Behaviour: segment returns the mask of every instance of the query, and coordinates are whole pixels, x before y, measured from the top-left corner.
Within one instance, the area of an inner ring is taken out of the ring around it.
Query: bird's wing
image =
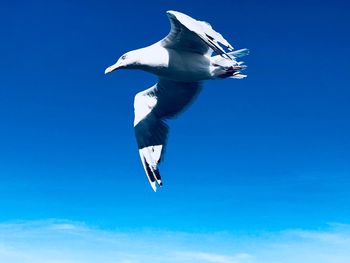
[[[135,134],[142,163],[149,181],[154,191],[156,191],[157,185],[161,186],[162,182],[159,172],[158,165],[161,160],[164,153],[169,128],[165,121],[168,118],[172,118],[185,109],[194,99],[200,90],[200,82],[178,82],[162,79],[159,82],[150,88],[137,94],[134,101],[135,116],[134,123]]]
[[[209,54],[213,51],[227,58],[232,59],[225,51],[222,46],[226,47],[229,51],[233,51],[233,47],[224,39],[222,35],[214,30],[209,23],[203,21],[199,21],[192,18],[182,13],[175,11],[167,11],[168,16],[171,24],[171,29],[169,33],[161,42],[162,45],[167,48],[182,50],[192,52],[203,54]]]

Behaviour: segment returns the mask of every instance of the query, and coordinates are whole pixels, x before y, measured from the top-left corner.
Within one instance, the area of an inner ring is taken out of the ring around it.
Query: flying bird
[[[118,69],[139,69],[156,75],[159,79],[155,85],[136,94],[134,101],[134,130],[142,163],[149,182],[154,191],[163,185],[158,166],[164,153],[169,129],[166,120],[175,116],[184,110],[194,99],[201,90],[201,80],[230,78],[241,79],[247,76],[240,73],[246,66],[236,60],[249,53],[248,49],[242,49],[235,51],[222,35],[214,30],[209,23],[196,20],[185,14],[175,11],[167,11],[167,15],[170,21],[171,29],[168,35],[163,39],[149,46],[128,52],[121,56],[116,63],[106,69],[105,74],[109,73]]]

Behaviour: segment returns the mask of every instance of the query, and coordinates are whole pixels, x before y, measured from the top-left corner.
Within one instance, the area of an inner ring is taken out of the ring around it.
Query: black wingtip
[[[144,157],[145,166],[147,175],[149,178],[151,182],[155,182],[156,181],[156,177],[155,177],[153,172],[152,171],[148,163]]]

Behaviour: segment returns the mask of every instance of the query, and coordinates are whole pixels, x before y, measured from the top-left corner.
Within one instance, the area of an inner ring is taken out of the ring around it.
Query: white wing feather
[[[209,55],[214,51],[219,54],[227,58],[232,59],[220,45],[222,45],[230,51],[234,49],[222,35],[214,30],[209,23],[202,21],[198,21],[182,13],[175,11],[167,11],[167,14],[171,23],[171,28],[170,32],[161,42],[164,47],[183,50]]]
[[[134,124],[135,134],[138,145],[140,157],[148,179],[155,192],[157,184],[162,187],[162,182],[158,167],[164,153],[169,128],[164,121],[167,119],[175,116],[186,108],[193,100],[200,90],[200,84],[197,82],[178,82],[162,79],[157,84],[150,88],[137,94],[134,101],[135,115]]]

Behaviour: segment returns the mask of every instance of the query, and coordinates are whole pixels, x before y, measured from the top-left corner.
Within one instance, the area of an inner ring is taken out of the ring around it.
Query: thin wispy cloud
[[[182,258],[186,259],[189,261],[193,262],[197,262],[228,263],[232,263],[247,262],[246,260],[250,259],[253,257],[252,256],[246,253],[242,253],[230,256],[226,255],[211,253],[196,251],[193,251],[189,252],[181,252],[175,253],[176,256]]]
[[[350,256],[350,226],[333,224],[327,229],[318,231],[301,229],[270,233],[252,236],[236,235],[225,233],[192,233],[157,231],[148,230],[135,232],[131,231],[102,230],[79,223],[59,220],[47,220],[45,221],[29,221],[5,223],[0,224],[0,262],[13,263],[146,263],[168,262],[173,263],[179,262],[184,263],[200,262],[206,263],[275,263],[279,262],[290,263],[302,262],[315,263],[347,263]]]

